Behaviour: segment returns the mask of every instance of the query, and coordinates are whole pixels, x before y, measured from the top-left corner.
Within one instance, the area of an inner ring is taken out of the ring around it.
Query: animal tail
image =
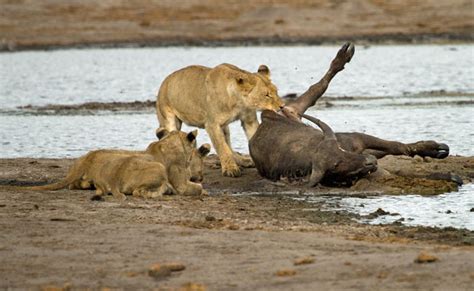
[[[51,184],[36,186],[2,186],[1,188],[5,190],[26,190],[45,191],[52,190],[50,191],[59,190],[65,188],[69,185],[77,181],[82,177],[82,173],[72,174],[74,173],[69,173],[63,180]]]

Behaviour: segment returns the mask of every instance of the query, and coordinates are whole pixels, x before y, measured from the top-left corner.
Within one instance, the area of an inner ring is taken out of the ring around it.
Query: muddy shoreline
[[[469,0],[460,0],[448,3],[436,1],[416,1],[400,0],[387,2],[366,0],[346,1],[246,1],[234,2],[210,0],[200,1],[159,1],[141,0],[133,3],[110,1],[103,2],[97,5],[96,1],[84,0],[74,2],[18,0],[0,0],[1,11],[0,32],[0,51],[41,50],[72,48],[80,48],[184,46],[287,45],[310,45],[331,44],[352,41],[358,44],[431,43],[470,43],[474,42],[472,4]]]
[[[456,228],[408,227],[396,223],[388,225],[364,225],[354,221],[358,216],[342,211],[324,211],[324,202],[310,204],[292,198],[302,193],[310,195],[380,195],[381,191],[359,190],[355,188],[334,188],[322,186],[308,190],[304,185],[275,183],[259,178],[255,169],[245,169],[240,179],[221,177],[215,155],[206,159],[204,186],[211,194],[203,197],[167,196],[153,201],[131,197],[124,202],[118,202],[110,195],[103,201],[91,201],[92,191],[63,190],[42,192],[5,190],[0,187],[0,262],[0,288],[41,288],[51,286],[61,288],[190,288],[190,283],[213,290],[231,289],[235,290],[246,289],[306,290],[315,286],[325,286],[330,289],[363,289],[384,288],[391,289],[470,288],[474,279],[474,232]],[[0,181],[2,185],[38,184],[52,182],[63,177],[73,160],[69,159],[0,159]],[[387,171],[410,170],[414,165],[418,174],[440,168],[461,175],[467,183],[474,180],[474,157],[450,157],[444,160],[427,162],[417,159],[388,157],[380,163]],[[160,277],[151,277],[147,271],[154,263],[178,262],[186,267],[183,271]],[[437,259],[434,263],[419,264],[414,261],[421,252],[426,252]],[[309,257],[312,263],[297,265],[294,261]],[[375,179],[371,184],[380,186]],[[406,181],[406,177],[394,182]]]

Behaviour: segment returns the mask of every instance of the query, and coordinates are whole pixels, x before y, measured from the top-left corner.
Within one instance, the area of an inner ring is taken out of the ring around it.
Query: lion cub
[[[30,187],[25,187],[32,190],[56,190],[68,187],[72,189],[89,189],[93,186],[97,189],[96,194],[100,195],[111,193],[116,197],[123,200],[126,194],[132,194],[136,196],[155,197],[165,194],[200,195],[205,192],[200,183],[196,183],[190,180],[202,181],[202,159],[209,151],[211,145],[205,144],[196,150],[196,141],[197,130],[189,133],[179,131],[167,132],[157,141],[150,144],[145,151],[134,151],[105,149],[92,151],[81,157],[73,164],[65,179],[59,182],[47,185]]]
[[[235,120],[240,120],[248,140],[252,137],[258,126],[256,110],[278,110],[285,105],[277,93],[277,88],[271,82],[269,69],[265,65],[260,66],[257,73],[251,73],[229,64],[222,64],[212,68],[201,66],[190,66],[177,71],[168,76],[163,82],[157,94],[157,114],[160,126],[157,132],[163,129],[170,131],[180,129],[182,122],[192,126],[206,129],[221,161],[222,172],[224,176],[236,177],[242,175],[239,166],[250,167],[254,164],[251,159],[237,154],[231,149],[230,134],[228,125]]]

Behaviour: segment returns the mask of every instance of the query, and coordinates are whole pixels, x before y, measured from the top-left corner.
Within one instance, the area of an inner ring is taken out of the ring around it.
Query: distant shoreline
[[[303,46],[326,45],[338,45],[344,42],[349,41],[354,42],[359,45],[404,45],[435,44],[440,45],[463,44],[474,44],[474,33],[421,33],[419,34],[390,34],[370,35],[327,37],[284,37],[232,38],[224,40],[216,40],[191,38],[187,39],[177,38],[136,40],[98,41],[86,41],[82,42],[78,41],[70,40],[66,43],[47,43],[35,42],[28,44],[18,44],[12,41],[0,40],[0,52],[33,51],[45,51],[71,49],[116,48],[137,48],[146,47],[150,48],[159,47],[173,47],[177,46],[186,47],[225,47],[248,46]]]

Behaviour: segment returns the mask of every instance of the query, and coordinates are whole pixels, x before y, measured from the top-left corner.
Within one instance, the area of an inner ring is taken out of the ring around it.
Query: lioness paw
[[[223,165],[222,170],[222,172],[223,176],[232,177],[240,177],[241,175],[241,171],[238,165],[236,164],[231,164],[229,165]]]

